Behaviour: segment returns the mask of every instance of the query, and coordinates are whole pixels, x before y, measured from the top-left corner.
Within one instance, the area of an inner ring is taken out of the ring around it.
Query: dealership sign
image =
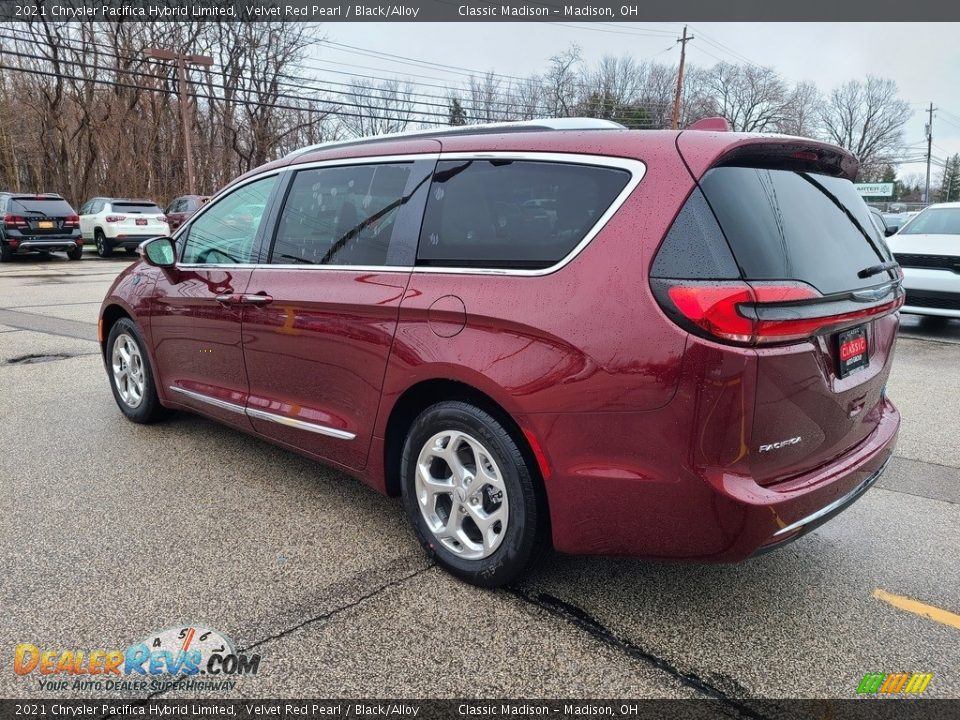
[[[855,187],[858,193],[863,197],[892,197],[894,194],[894,183],[856,183]]]

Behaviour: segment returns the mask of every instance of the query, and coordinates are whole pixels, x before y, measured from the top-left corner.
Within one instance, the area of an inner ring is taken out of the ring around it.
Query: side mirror
[[[888,237],[893,235],[897,233],[897,228],[888,226],[885,229],[885,235]]]
[[[155,267],[166,268],[173,268],[175,263],[175,247],[173,239],[165,236],[161,236],[144,241],[139,247],[139,251],[141,256],[147,264]]]

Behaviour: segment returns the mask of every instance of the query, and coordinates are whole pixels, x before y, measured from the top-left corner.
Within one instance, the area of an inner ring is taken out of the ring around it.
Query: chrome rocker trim
[[[203,402],[215,407],[232,412],[298,429],[344,440],[352,440],[356,438],[356,434],[318,424],[304,421],[256,409],[243,406],[179,387],[169,386],[170,391],[184,395],[199,402]]]

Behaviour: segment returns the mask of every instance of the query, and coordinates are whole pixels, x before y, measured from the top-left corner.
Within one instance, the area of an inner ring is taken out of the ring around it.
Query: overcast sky
[[[720,59],[735,63],[745,58],[754,63],[773,66],[789,81],[810,80],[826,92],[842,82],[871,73],[896,80],[903,98],[911,103],[915,113],[907,125],[906,141],[918,155],[925,153],[924,126],[928,101],[944,110],[934,116],[934,155],[944,157],[960,150],[960,23],[691,23],[691,33],[697,37],[689,46],[688,60],[699,65],[712,65]],[[331,41],[432,62],[520,77],[543,69],[549,57],[573,43],[580,45],[588,63],[606,54],[633,54],[636,58],[678,63],[679,53],[674,41],[683,27],[676,23],[328,23],[318,30]],[[320,46],[313,57],[342,64],[325,66],[358,73],[410,75],[432,84],[462,80],[462,76],[370,57],[328,46]],[[922,164],[902,166],[900,176],[925,172]],[[424,88],[424,92],[442,94],[441,90]]]

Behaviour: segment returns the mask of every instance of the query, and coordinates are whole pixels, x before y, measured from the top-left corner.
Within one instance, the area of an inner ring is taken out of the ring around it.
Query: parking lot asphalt
[[[462,584],[426,562],[398,503],[331,469],[196,416],[181,414],[161,425],[146,427],[127,422],[114,405],[95,340],[98,306],[108,286],[129,258],[81,260],[22,258],[0,267],[0,548],[0,647],[6,659],[0,666],[0,696],[102,697],[103,692],[43,689],[36,673],[21,678],[11,670],[14,646],[29,642],[43,649],[123,648],[160,629],[193,622],[221,630],[246,652],[261,654],[260,673],[241,678],[222,695],[250,697],[721,697],[734,704],[753,698],[850,698],[867,672],[933,672],[926,696],[960,698],[960,627],[949,620],[960,608],[960,321],[932,322],[905,317],[888,392],[904,414],[897,455],[881,482],[846,512],[790,546],[737,565],[715,566],[554,555],[517,587],[489,592]],[[143,697],[143,692],[118,690],[116,696]]]

